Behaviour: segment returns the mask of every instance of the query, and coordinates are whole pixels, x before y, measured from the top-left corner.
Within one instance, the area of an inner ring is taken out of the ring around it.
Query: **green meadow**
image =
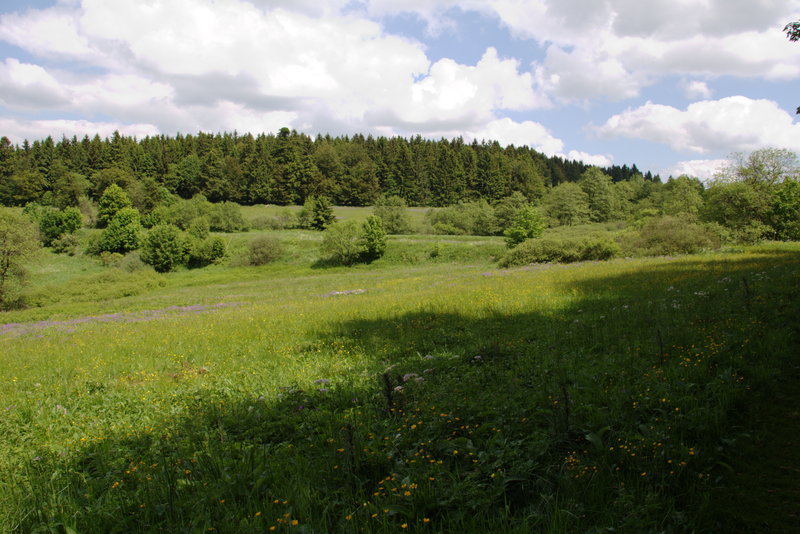
[[[245,249],[248,234],[225,234],[232,263],[160,275],[146,269],[127,272],[85,257],[48,254],[31,267],[31,308],[0,314],[0,532],[227,532],[236,533],[429,532],[658,533],[665,532],[788,532],[799,527],[793,474],[799,463],[795,453],[777,463],[759,454],[781,440],[797,439],[797,375],[800,245],[773,244],[695,255],[497,269],[506,248],[501,238],[391,235],[385,256],[371,264],[329,268],[316,263],[319,232],[278,231],[286,249],[281,260],[263,267],[234,267],[236,255]],[[336,216],[362,220],[370,211],[354,209]],[[243,209],[248,217],[270,214],[264,206]]]

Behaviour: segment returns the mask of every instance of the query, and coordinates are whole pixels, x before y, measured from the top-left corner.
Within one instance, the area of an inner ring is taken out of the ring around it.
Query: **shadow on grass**
[[[288,384],[278,396],[269,398],[225,384],[182,392],[189,417],[179,416],[150,431],[130,436],[116,435],[62,458],[44,456],[28,465],[29,496],[21,501],[30,514],[20,523],[21,530],[73,528],[77,531],[252,532],[312,532],[483,531],[616,532],[709,531],[721,526],[711,494],[712,486],[727,484],[728,468],[746,435],[751,391],[773,380],[792,345],[785,332],[797,329],[798,280],[785,268],[771,280],[763,274],[764,256],[710,263],[694,259],[643,265],[626,273],[572,283],[569,288],[576,296],[568,307],[555,312],[510,314],[490,310],[479,317],[430,310],[388,315],[382,320],[346,320],[316,340],[322,344],[337,343],[352,354],[366,354],[371,369],[369,377],[342,377],[310,386]],[[772,264],[798,265],[797,251],[768,251]],[[581,265],[549,268],[588,268]]]

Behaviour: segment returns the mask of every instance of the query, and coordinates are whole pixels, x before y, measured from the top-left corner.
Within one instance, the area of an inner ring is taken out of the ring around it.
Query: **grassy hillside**
[[[788,507],[746,519],[721,513],[741,486],[741,464],[752,461],[753,444],[770,434],[762,419],[773,386],[796,365],[800,247],[791,244],[696,256],[498,269],[494,259],[504,248],[499,238],[395,237],[383,259],[369,265],[329,269],[313,267],[314,232],[286,234],[287,251],[280,263],[258,268],[216,266],[162,275],[104,269],[85,258],[47,257],[33,271],[33,282],[42,294],[55,295],[48,306],[4,314],[0,335],[0,531],[154,532],[655,532],[786,531],[798,525]]]

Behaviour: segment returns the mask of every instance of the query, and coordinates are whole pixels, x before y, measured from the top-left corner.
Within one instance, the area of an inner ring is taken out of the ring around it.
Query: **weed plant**
[[[313,270],[279,262],[263,268],[212,267],[166,275],[167,285],[128,299],[125,312],[9,324],[0,329],[0,531],[151,532],[717,532],[729,529],[714,513],[713,491],[731,483],[740,446],[752,439],[751,401],[778,376],[797,348],[793,341],[798,322],[798,246],[786,245],[689,257],[627,260],[496,270],[483,251],[476,265],[440,263],[420,251],[418,264],[391,258],[392,238],[385,257],[370,266]],[[460,246],[484,250],[504,244],[497,239]],[[433,247],[435,240],[408,246]]]

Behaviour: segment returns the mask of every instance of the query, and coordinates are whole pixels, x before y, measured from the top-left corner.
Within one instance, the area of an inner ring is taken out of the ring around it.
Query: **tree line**
[[[139,139],[116,133],[102,140],[100,136],[55,140],[51,137],[13,146],[5,136],[0,141],[0,203],[7,206],[23,206],[31,202],[56,206],[75,205],[75,198],[82,195],[96,201],[112,182],[126,190],[139,209],[146,212],[156,205],[160,187],[186,200],[200,193],[213,203],[229,201],[245,205],[259,204],[302,205],[310,197],[325,196],[338,206],[370,206],[378,196],[400,196],[408,205],[437,207],[484,199],[491,204],[518,191],[533,203],[542,198],[547,189],[565,183],[576,183],[590,166],[578,161],[546,156],[528,147],[501,147],[497,141],[467,143],[461,138],[436,141],[422,138],[345,136],[309,136],[284,127],[276,134],[201,133],[171,137],[163,135]],[[615,182],[627,181],[637,176],[656,184],[661,178],[648,172],[642,175],[634,164],[600,169]]]

